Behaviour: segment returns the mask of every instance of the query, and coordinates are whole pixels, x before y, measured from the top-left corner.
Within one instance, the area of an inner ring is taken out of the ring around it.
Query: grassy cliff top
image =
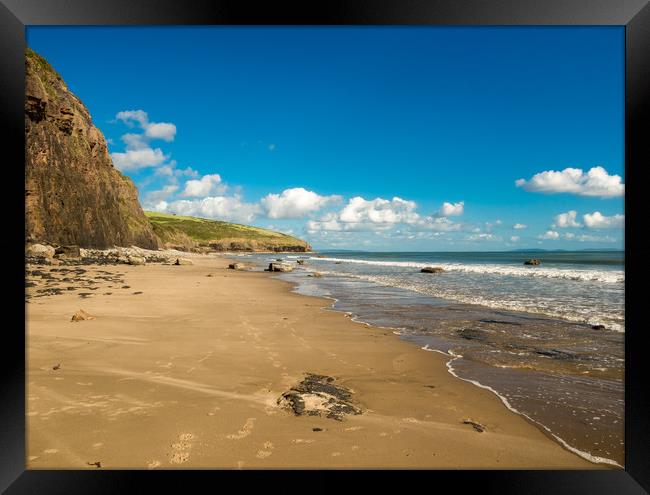
[[[307,246],[306,242],[297,238],[281,233],[261,228],[215,220],[153,212],[144,212],[150,220],[157,235],[163,239],[171,237],[175,233],[182,232],[193,240],[202,243],[227,239],[238,239],[255,241],[265,243]]]

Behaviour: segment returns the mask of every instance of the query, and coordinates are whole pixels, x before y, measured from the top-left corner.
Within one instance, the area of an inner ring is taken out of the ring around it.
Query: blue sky
[[[398,27],[28,27],[27,43],[59,71],[71,91],[79,96],[106,137],[116,166],[136,182],[144,208],[241,222],[278,229],[309,240],[314,247],[380,250],[495,250],[525,248],[623,248],[624,143],[624,30],[619,27],[470,28]]]

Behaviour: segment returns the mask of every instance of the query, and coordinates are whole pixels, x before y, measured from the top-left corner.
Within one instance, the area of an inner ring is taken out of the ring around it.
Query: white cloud
[[[493,240],[499,240],[500,238],[490,233],[482,233],[478,234],[472,234],[468,236],[465,237],[464,240],[469,241]]]
[[[194,216],[204,218],[245,223],[251,222],[259,212],[259,206],[255,204],[243,202],[240,196],[215,196],[201,199],[191,200],[178,200],[165,204],[165,209],[164,211],[186,216]]]
[[[574,209],[565,213],[558,214],[554,218],[555,222],[552,227],[561,228],[574,228],[581,227],[581,224],[576,221],[577,213]]]
[[[140,110],[119,111],[115,118],[121,121],[130,127],[137,125],[145,131],[144,134],[147,138],[154,139],[159,139],[167,141],[173,141],[176,133],[176,127],[173,123],[155,122],[150,122],[146,111]]]
[[[548,193],[570,193],[582,196],[607,198],[620,196],[624,195],[625,186],[619,175],[611,175],[601,166],[591,168],[586,174],[582,169],[572,168],[567,168],[562,171],[546,171],[536,174],[528,181],[522,178],[515,181],[516,185],[528,191]]]
[[[515,223],[512,228],[516,230],[526,229],[527,227],[527,225],[519,223]]]
[[[361,197],[355,197],[350,199],[344,208],[338,213],[329,213],[317,220],[312,220],[307,223],[306,228],[309,233],[335,231],[378,231],[387,232],[400,224],[406,226],[406,230],[393,232],[405,238],[410,235],[419,236],[427,236],[434,232],[444,232],[460,230],[461,226],[444,217],[439,217],[435,215],[423,217],[416,212],[417,206],[415,202],[395,197],[391,200],[376,198],[372,200],[367,200]],[[429,234],[417,234],[417,232],[429,232]]]
[[[570,232],[566,232],[568,233],[564,233],[563,236],[565,239],[570,240],[575,238],[575,234]]]
[[[520,239],[520,237],[518,236],[511,236],[510,239],[511,242],[518,242]]]
[[[616,239],[610,236],[595,236],[587,234],[577,236],[577,240],[581,242],[617,242]]]
[[[379,224],[414,223],[421,217],[415,212],[417,206],[415,202],[406,200],[396,197],[391,200],[379,198],[371,200],[367,200],[358,196],[349,200],[348,204],[341,211],[339,215],[339,221],[346,223],[366,223]]]
[[[143,129],[144,133],[126,133],[121,138],[125,145],[125,152],[113,152],[111,156],[115,167],[122,171],[127,171],[150,167],[157,167],[163,164],[168,158],[160,148],[152,148],[148,142],[153,139],[158,139],[172,142],[176,133],[176,125],[169,123],[163,123],[149,122],[147,113],[142,110],[129,110],[116,113],[116,118],[130,127],[138,126]],[[168,165],[168,168],[161,172],[162,175],[168,175],[174,165]]]
[[[459,216],[464,213],[464,200],[459,202],[455,203],[444,202],[437,214],[437,216],[442,217]]]
[[[149,123],[145,128],[145,134],[148,138],[153,139],[159,139],[170,142],[174,140],[176,132],[176,126],[171,123]]]
[[[154,211],[160,212],[164,212],[163,213],[167,211],[168,203],[163,200],[150,207]]]
[[[163,163],[167,158],[159,148],[154,149],[148,148],[142,149],[132,149],[125,152],[116,152],[111,154],[114,166],[121,171],[135,170],[148,167],[154,167]]]
[[[555,240],[559,239],[560,235],[558,232],[549,230],[550,231],[548,231],[542,235],[538,236],[539,239],[546,240]]]
[[[121,111],[116,115],[116,119],[123,121],[126,125],[133,126],[136,122],[143,128],[148,122],[148,117],[147,113],[142,110],[130,110],[128,111]]]
[[[301,218],[309,214],[317,211],[330,204],[341,200],[342,196],[322,196],[301,187],[297,188],[286,189],[279,194],[269,194],[260,200],[261,205],[266,210],[268,218],[278,219]]]
[[[185,187],[181,195],[184,197],[206,197],[212,194],[223,194],[227,187],[221,184],[221,178],[219,174],[209,174],[203,176],[200,180],[193,179],[185,182]]]
[[[594,229],[624,228],[624,222],[625,216],[621,214],[610,216],[605,216],[597,211],[593,213],[583,215],[583,220],[587,228]]]
[[[127,133],[122,136],[121,139],[125,144],[127,150],[138,150],[143,149],[150,148],[143,135],[141,134]]]
[[[178,186],[174,184],[169,184],[158,190],[151,191],[146,194],[144,202],[145,204],[145,208],[150,207],[153,205],[157,205],[167,199],[178,190]]]

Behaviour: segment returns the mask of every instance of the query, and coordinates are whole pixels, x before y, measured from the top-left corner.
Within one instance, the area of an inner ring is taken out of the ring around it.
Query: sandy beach
[[[496,395],[449,375],[445,365],[448,358],[400,340],[392,331],[352,321],[342,313],[330,310],[331,300],[292,294],[291,285],[263,272],[227,270],[227,257],[193,256],[193,265],[104,265],[31,267],[48,275],[27,277],[36,284],[26,290],[35,296],[43,287],[63,289],[58,293],[30,298],[27,307],[27,460],[28,469],[317,468],[603,469],[568,451],[522,417],[508,410]],[[304,380],[306,372],[335,378],[334,384],[348,389],[361,414],[344,415],[340,420],[319,416],[297,416],[277,403],[280,396]],[[71,316],[82,309],[94,318],[72,323]]]

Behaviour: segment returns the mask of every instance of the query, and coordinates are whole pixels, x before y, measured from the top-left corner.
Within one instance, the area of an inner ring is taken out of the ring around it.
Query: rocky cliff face
[[[26,240],[100,248],[135,245],[146,248],[157,248],[159,242],[139,204],[137,190],[133,182],[113,167],[104,136],[93,124],[88,110],[80,100],[68,90],[62,79],[47,61],[28,48],[26,54],[26,87],[25,110],[26,148]]]

